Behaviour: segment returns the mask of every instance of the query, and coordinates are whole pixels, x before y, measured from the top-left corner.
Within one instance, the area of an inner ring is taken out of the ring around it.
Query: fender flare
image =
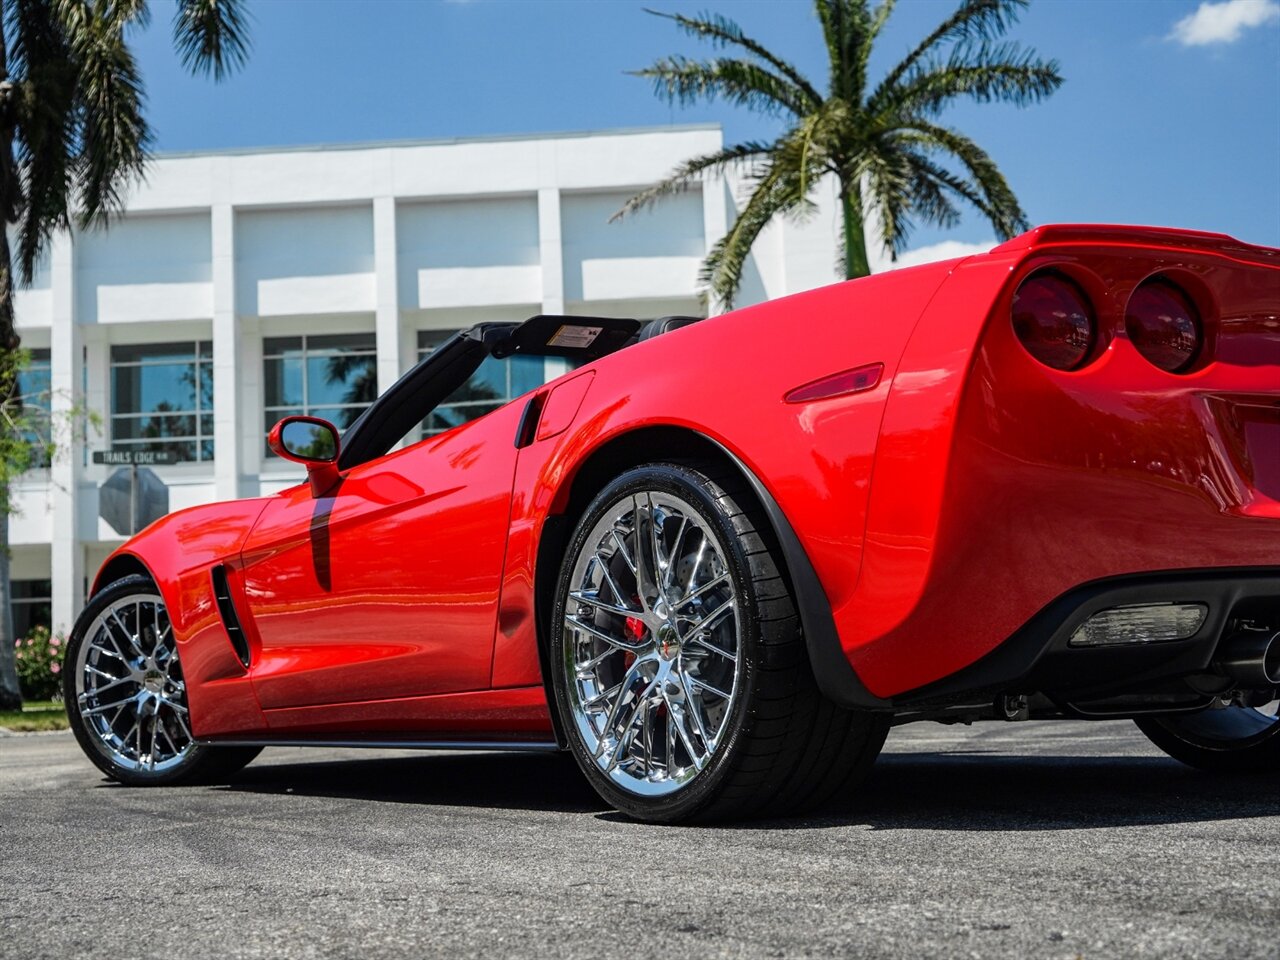
[[[763,507],[778,543],[789,575],[812,669],[819,688],[826,697],[842,707],[856,710],[886,712],[892,709],[892,702],[875,696],[864,686],[843,650],[826,592],[796,532],[777,501],[759,479],[735,453],[714,439],[702,434],[703,438],[718,448],[738,469]]]

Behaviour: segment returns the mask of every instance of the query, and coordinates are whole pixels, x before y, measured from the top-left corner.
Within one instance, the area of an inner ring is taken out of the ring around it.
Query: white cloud
[[[1280,0],[1225,0],[1225,2],[1202,2],[1196,10],[1175,23],[1169,37],[1185,47],[1232,43],[1239,40],[1245,30],[1280,21]]]
[[[973,243],[952,240],[948,240],[902,253],[895,262],[887,262],[877,265],[881,269],[895,269],[957,258],[986,252],[996,245],[996,241]]]

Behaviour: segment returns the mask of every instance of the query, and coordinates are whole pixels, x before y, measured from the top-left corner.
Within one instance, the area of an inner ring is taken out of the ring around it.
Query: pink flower
[[[50,665],[50,669],[51,673],[56,674],[60,673],[61,665],[55,662]]]
[[[26,645],[29,647],[34,646],[35,642],[35,640],[30,638],[26,640]]]
[[[61,645],[61,640],[55,636],[49,639],[49,645],[54,648],[56,648]]]

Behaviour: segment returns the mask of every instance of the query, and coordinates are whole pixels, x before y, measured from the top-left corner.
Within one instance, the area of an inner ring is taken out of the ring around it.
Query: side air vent
[[[213,589],[218,609],[229,639],[241,663],[247,668],[250,663],[249,647],[242,628],[230,593],[225,566],[217,565],[211,571]]]

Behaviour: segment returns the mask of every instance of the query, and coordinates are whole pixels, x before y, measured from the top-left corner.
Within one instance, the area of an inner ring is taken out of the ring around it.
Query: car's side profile
[[[1157,745],[1190,764],[1221,770],[1280,770],[1280,251],[1217,235],[1152,228],[1065,225],[1040,228],[979,256],[876,275],[703,320],[536,317],[523,324],[483,324],[454,337],[383,394],[342,437],[326,422],[289,417],[271,432],[272,449],[307,466],[308,481],[281,494],[172,513],[125,544],[104,564],[71,638],[65,691],[73,729],[98,767],[124,783],[169,783],[225,775],[270,743],[354,744],[570,751],[603,798],[635,817],[663,821],[796,811],[824,802],[865,773],[894,722],[1133,717]],[[576,369],[485,416],[417,441],[418,425],[491,355],[567,356]]]

